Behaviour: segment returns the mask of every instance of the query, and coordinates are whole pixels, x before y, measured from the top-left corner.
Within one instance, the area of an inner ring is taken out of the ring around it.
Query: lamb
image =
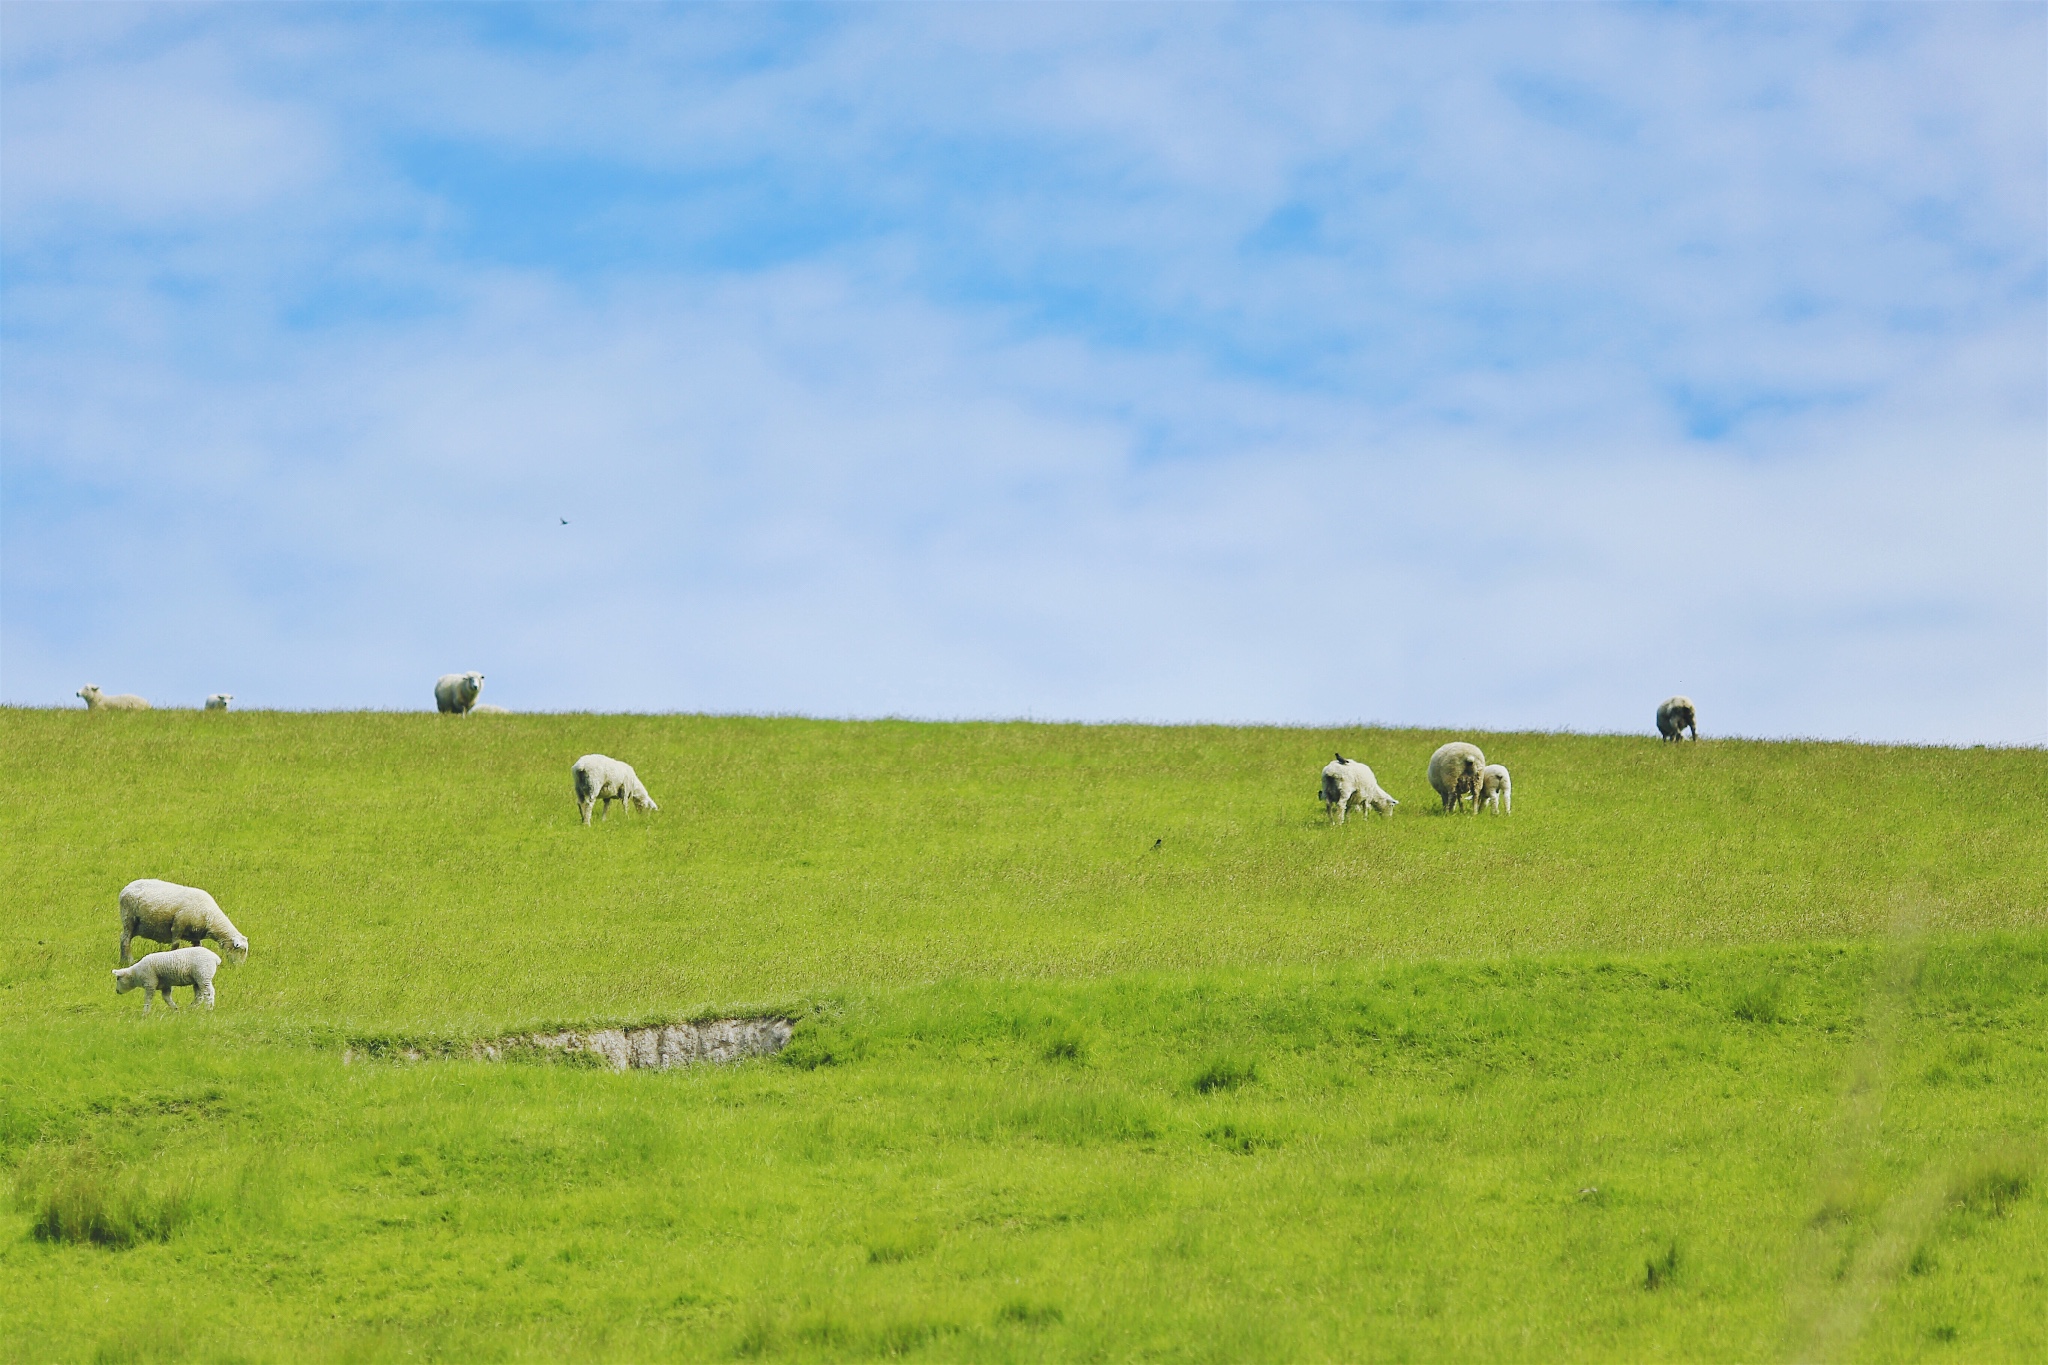
[[[477,702],[470,707],[470,714],[510,714],[509,709],[492,704]]]
[[[212,694],[206,698],[204,709],[208,711],[226,711],[233,700],[233,694]]]
[[[221,960],[212,950],[199,946],[150,953],[131,966],[112,969],[118,995],[140,986],[145,992],[143,1015],[150,1013],[153,993],[160,993],[167,1007],[177,1009],[171,994],[173,986],[191,986],[195,992],[195,1002],[211,1010],[215,1000],[213,981]]]
[[[659,809],[630,765],[600,754],[589,754],[577,760],[572,769],[576,796],[583,825],[590,825],[594,805],[600,800],[604,802],[604,815],[608,819],[610,802],[617,799],[628,812],[636,805],[650,813]]]
[[[1428,780],[1439,795],[1446,812],[1458,810],[1466,796],[1476,799],[1481,773],[1486,765],[1486,758],[1478,747],[1467,742],[1455,741],[1443,745],[1433,753],[1428,766]]]
[[[438,711],[443,713],[467,714],[475,705],[484,681],[484,674],[474,671],[440,676],[435,686],[435,695]]]
[[[1694,742],[1699,739],[1696,721],[1696,710],[1690,698],[1681,695],[1671,697],[1659,705],[1656,714],[1656,725],[1661,738],[1668,742],[1675,742],[1684,738],[1683,732],[1689,728]]]
[[[188,939],[196,946],[208,937],[214,939],[235,963],[247,959],[248,941],[231,922],[211,895],[201,889],[149,878],[132,881],[120,892],[121,927],[120,962],[128,965],[132,939],[139,937],[173,945]]]
[[[84,700],[90,710],[151,710],[149,703],[139,695],[131,694],[104,695],[97,684],[86,684],[75,695]]]
[[[1490,764],[1482,769],[1478,787],[1475,793],[1475,812],[1491,807],[1495,814],[1511,814],[1512,786],[1509,770],[1504,765]]]
[[[1380,788],[1370,768],[1362,763],[1345,759],[1339,752],[1323,770],[1320,795],[1335,823],[1343,824],[1351,806],[1362,807],[1368,817],[1374,809],[1388,815],[1399,803]]]

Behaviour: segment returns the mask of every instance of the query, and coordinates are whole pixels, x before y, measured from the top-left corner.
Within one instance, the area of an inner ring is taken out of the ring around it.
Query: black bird
[[[1347,763],[1348,761],[1339,753],[1334,754],[1335,758],[1338,763]]]
[[[1155,843],[1153,846],[1153,850],[1155,851],[1159,850],[1163,843],[1163,837],[1161,838],[1155,839]]]
[[[565,518],[561,518],[560,523],[565,526],[571,523]]]

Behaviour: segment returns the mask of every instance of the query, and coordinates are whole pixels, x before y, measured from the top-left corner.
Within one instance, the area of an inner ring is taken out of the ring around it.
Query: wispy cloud
[[[187,701],[224,687],[254,705],[419,705],[436,672],[481,666],[507,705],[1639,727],[1662,694],[1690,689],[1713,730],[1946,740],[2048,740],[2048,521],[2041,13],[2035,6],[1898,9],[888,7],[838,10],[453,7],[84,11],[8,6],[0,90],[0,456],[4,456],[0,692],[54,702],[87,680]]]

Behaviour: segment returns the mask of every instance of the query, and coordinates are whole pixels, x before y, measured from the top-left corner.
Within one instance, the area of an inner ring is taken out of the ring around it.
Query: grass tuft
[[[2002,1218],[2028,1194],[2032,1186],[2030,1163],[2013,1153],[1996,1153],[1982,1158],[1955,1178],[1950,1187],[1949,1200],[1951,1206],[1983,1217]]]
[[[1209,1094],[1221,1091],[1231,1091],[1256,1082],[1260,1078],[1256,1060],[1229,1054],[1219,1054],[1211,1059],[1196,1075],[1190,1084],[1197,1093]]]
[[[27,1204],[32,1215],[30,1233],[37,1241],[88,1245],[122,1250],[146,1242],[166,1242],[192,1216],[194,1201],[190,1186],[179,1182],[160,1192],[151,1192],[132,1179],[125,1179],[91,1166],[71,1168],[38,1192],[18,1191],[17,1202]]]
[[[1735,993],[1731,1009],[1734,1018],[1743,1022],[1768,1025],[1780,1022],[1783,1016],[1783,989],[1781,983],[1774,981],[1745,987]]]
[[[1653,1292],[1668,1285],[1676,1275],[1679,1263],[1679,1253],[1676,1241],[1669,1244],[1661,1256],[1646,1261],[1643,1288]]]
[[[997,1323],[1011,1324],[1033,1329],[1039,1329],[1060,1323],[1063,1319],[1063,1311],[1056,1305],[1035,1303],[1022,1298],[1010,1300],[1003,1304],[996,1314]]]

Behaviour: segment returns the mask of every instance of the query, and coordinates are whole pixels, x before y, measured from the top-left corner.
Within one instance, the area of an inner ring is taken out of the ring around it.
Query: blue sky
[[[439,672],[483,669],[487,699],[515,707],[1644,729],[1663,695],[1690,692],[1709,733],[2048,743],[2048,115],[2042,6],[229,6],[4,6],[0,27],[0,699],[62,705],[84,681],[187,706],[220,689],[255,707],[425,707]]]

